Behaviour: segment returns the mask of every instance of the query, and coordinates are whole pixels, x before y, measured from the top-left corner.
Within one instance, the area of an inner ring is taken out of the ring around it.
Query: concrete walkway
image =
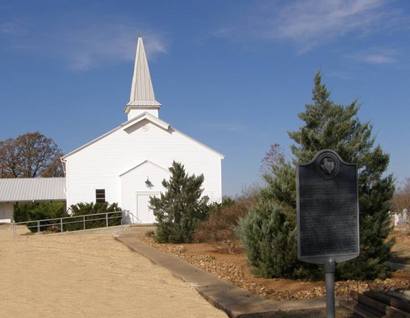
[[[387,262],[388,266],[389,266],[394,270],[403,270],[410,271],[410,264],[395,262]]]
[[[193,266],[187,263],[183,260],[172,255],[165,254],[145,244],[139,240],[136,232],[134,232],[142,229],[137,229],[133,231],[120,233],[115,238],[127,246],[132,250],[146,257],[156,264],[163,266],[177,277],[195,287],[201,295],[216,307],[225,311],[229,317],[243,318],[288,317],[317,317],[322,314],[325,304],[323,300],[313,301],[300,301],[274,302],[252,294],[247,291],[221,280],[216,277]]]
[[[37,317],[46,318],[50,317],[69,318],[75,317],[122,318],[155,318],[159,317],[192,318],[226,318],[226,314],[215,308],[199,295],[192,286],[176,278],[167,270],[151,263],[148,259],[131,251],[125,246],[113,239],[111,229],[88,231],[77,233],[45,235],[41,234],[29,235],[18,235],[13,239],[11,228],[0,226],[0,271],[2,275],[0,281],[1,317],[19,317],[26,318]]]

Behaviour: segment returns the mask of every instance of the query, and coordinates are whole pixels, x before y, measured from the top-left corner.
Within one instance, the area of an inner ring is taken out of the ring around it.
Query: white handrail
[[[82,229],[85,230],[86,228],[86,222],[100,221],[105,220],[105,227],[109,227],[109,220],[117,219],[117,220],[121,218],[121,226],[125,220],[125,215],[129,214],[133,215],[127,211],[113,211],[111,212],[97,213],[65,217],[44,219],[38,220],[34,220],[19,222],[13,222],[12,225],[13,229],[13,233],[16,233],[16,227],[20,225],[26,225],[28,229],[37,228],[37,232],[40,232],[42,227],[53,227],[60,226],[60,232],[64,232],[64,225],[82,223]],[[113,214],[120,214],[120,215],[112,217]],[[92,218],[96,216],[104,216],[97,218]],[[78,218],[78,221],[72,221],[72,220]],[[64,222],[63,220],[67,220],[71,220],[68,222]],[[45,224],[41,223],[48,222]],[[35,225],[28,225],[33,224]]]
[[[105,212],[92,214],[76,215],[65,217],[56,218],[42,219],[38,221],[42,221],[57,220],[64,219],[69,219],[78,217],[89,216],[101,215],[117,213],[122,213],[126,211],[112,211],[110,212]],[[15,222],[16,224],[32,222],[38,220],[28,220],[30,221]]]

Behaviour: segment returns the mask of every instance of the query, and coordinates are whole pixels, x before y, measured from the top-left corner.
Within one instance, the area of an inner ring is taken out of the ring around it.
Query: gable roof
[[[170,129],[170,125],[164,121],[153,115],[147,112],[144,112],[144,113],[120,125],[125,130],[144,120],[147,120],[151,122],[161,128],[165,130],[166,130]]]
[[[61,158],[63,162],[70,156],[93,144],[106,137],[110,135],[120,129],[126,129],[144,120],[146,120],[156,125],[165,130],[170,131],[174,131],[179,133],[189,139],[215,153],[222,159],[225,157],[220,153],[206,145],[179,131],[172,127],[164,121],[154,116],[147,112],[145,112],[140,115],[125,122],[104,134],[94,139],[80,147],[77,148],[65,155]]]

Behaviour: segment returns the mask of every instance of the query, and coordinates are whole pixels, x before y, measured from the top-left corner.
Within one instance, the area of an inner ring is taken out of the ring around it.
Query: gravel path
[[[212,318],[227,317],[224,313],[211,306],[189,285],[173,277],[167,270],[153,264],[141,256],[128,250],[125,246],[113,239],[111,231],[107,231],[72,234],[40,235],[17,235],[14,239],[9,228],[0,226],[0,285],[1,317],[99,317],[125,317],[179,317],[184,318],[207,317]]]

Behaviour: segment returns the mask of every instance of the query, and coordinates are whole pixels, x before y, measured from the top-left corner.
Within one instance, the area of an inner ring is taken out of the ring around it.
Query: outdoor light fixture
[[[152,182],[150,181],[148,177],[147,178],[145,182],[146,186],[150,188],[154,187],[153,186]]]

